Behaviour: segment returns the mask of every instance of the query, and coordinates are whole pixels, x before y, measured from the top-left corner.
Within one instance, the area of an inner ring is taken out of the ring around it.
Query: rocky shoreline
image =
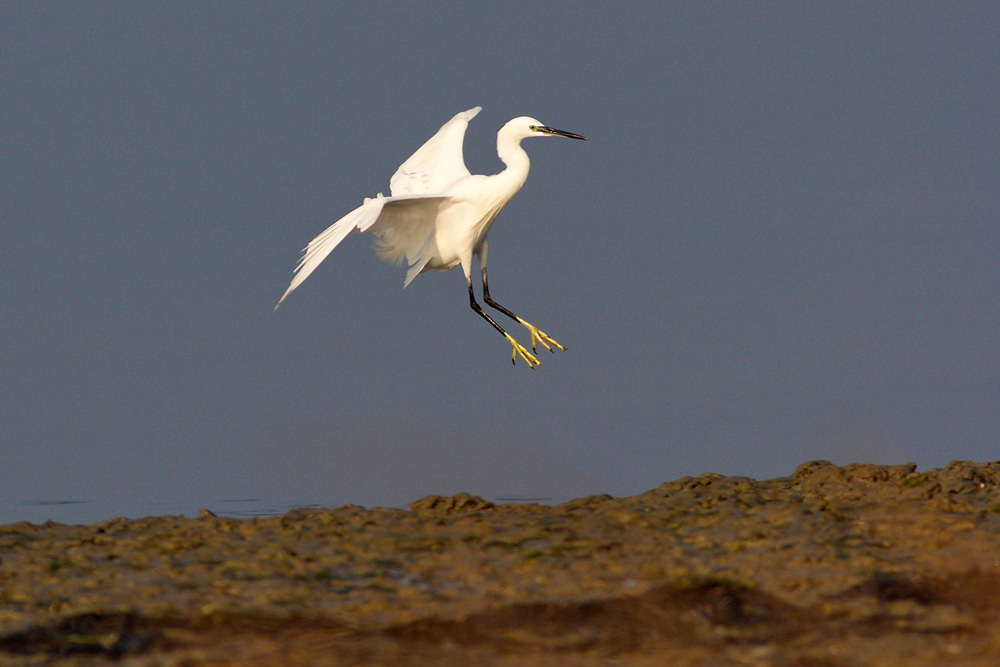
[[[228,519],[203,511],[198,518],[166,517],[115,519],[85,526],[15,524],[0,526],[0,665],[428,665],[844,665],[1000,665],[1000,463],[954,462],[943,468],[918,472],[912,464],[839,466],[815,460],[802,465],[789,477],[761,481],[710,474],[672,481],[632,498],[593,496],[554,506],[490,503],[466,494],[421,499],[408,510],[349,506],[326,510],[296,510],[276,518]]]

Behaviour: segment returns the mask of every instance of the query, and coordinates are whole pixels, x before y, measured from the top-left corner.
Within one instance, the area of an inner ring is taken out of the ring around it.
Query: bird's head
[[[553,128],[545,125],[533,117],[522,116],[508,121],[500,131],[503,134],[507,134],[517,140],[532,137],[547,137],[558,136],[582,140],[587,138],[577,134]]]

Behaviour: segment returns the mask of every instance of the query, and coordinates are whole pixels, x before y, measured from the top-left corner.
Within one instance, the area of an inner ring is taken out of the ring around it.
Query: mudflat
[[[409,510],[347,506],[326,510],[295,510],[280,517],[237,520],[213,516],[115,519],[86,526],[15,524],[0,526],[0,665],[603,665],[640,666],[790,665],[817,666],[1000,665],[1000,463],[959,462],[919,473],[913,465],[844,465],[815,461],[802,464],[791,477],[763,480],[709,474],[672,481],[634,497],[592,496],[552,507],[528,504],[497,505],[467,494],[419,499]]]

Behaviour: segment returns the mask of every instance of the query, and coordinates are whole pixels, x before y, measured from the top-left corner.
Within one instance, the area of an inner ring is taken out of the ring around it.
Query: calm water
[[[39,524],[49,521],[67,524],[88,524],[122,516],[132,518],[147,516],[176,515],[196,517],[200,509],[206,508],[221,516],[240,518],[274,516],[283,514],[297,507],[316,507],[307,503],[277,503],[258,498],[222,499],[210,502],[140,502],[124,505],[118,501],[114,502],[73,498],[59,499],[14,501],[0,502],[0,525],[21,521]]]
[[[157,502],[141,501],[129,503],[71,498],[58,499],[14,501],[0,498],[0,526],[23,520],[38,525],[50,521],[66,524],[88,524],[118,517],[137,518],[147,516],[182,515],[194,518],[203,507],[220,516],[236,518],[265,517],[282,515],[293,509],[304,507],[315,508],[324,506],[308,502],[274,501],[261,498],[229,498],[206,502]],[[540,497],[504,497],[487,498],[495,503],[524,503],[557,504],[570,498]]]

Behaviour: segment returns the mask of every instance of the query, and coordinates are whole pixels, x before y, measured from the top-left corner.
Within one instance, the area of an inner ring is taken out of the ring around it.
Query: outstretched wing
[[[377,238],[376,251],[382,259],[399,264],[405,259],[411,267],[407,274],[406,285],[427,264],[439,207],[450,199],[445,193],[454,183],[470,174],[464,163],[462,147],[468,122],[480,112],[481,106],[457,114],[400,166],[390,180],[391,197],[378,196],[368,200],[325,230],[308,244],[296,269],[294,278],[275,308],[314,271],[337,245],[350,233],[372,230]]]
[[[337,245],[351,233],[372,230],[379,238],[377,250],[381,258],[400,264],[404,258],[411,264],[417,262],[433,235],[438,208],[450,198],[443,195],[415,195],[396,197],[384,197],[380,194],[374,198],[366,199],[362,205],[346,215],[309,242],[300,261],[295,270],[295,276],[275,308],[314,271]]]
[[[400,166],[390,180],[390,192],[392,196],[415,194],[429,194],[446,192],[451,185],[462,178],[470,175],[463,158],[463,140],[469,121],[479,113],[482,107],[476,107],[457,114]]]

